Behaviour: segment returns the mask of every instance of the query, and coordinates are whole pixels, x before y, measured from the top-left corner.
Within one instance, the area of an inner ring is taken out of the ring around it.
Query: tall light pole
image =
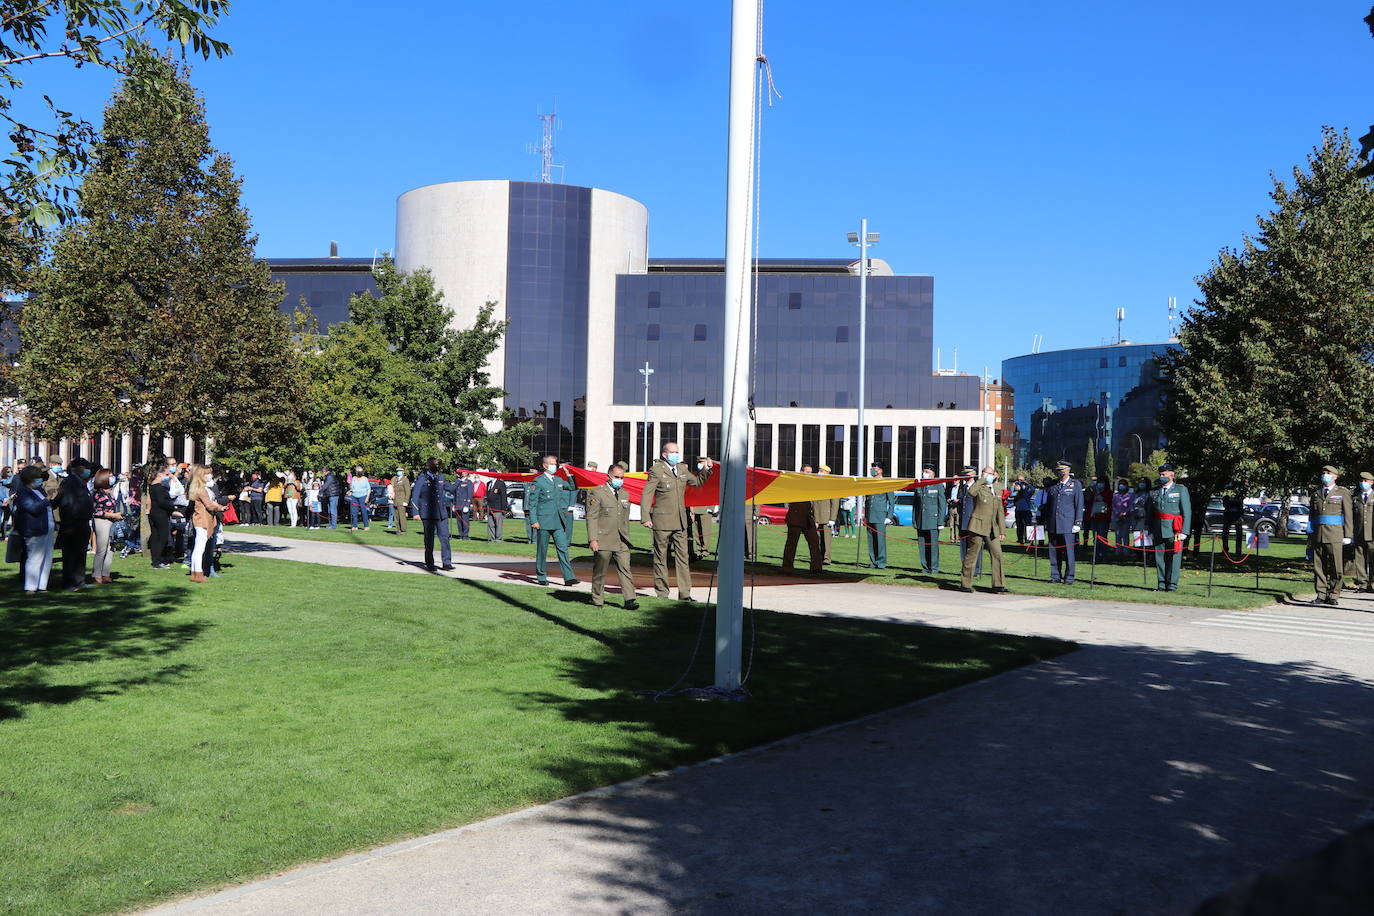
[[[650,366],[648,360],[638,372],[644,376],[644,409],[643,432],[643,451],[645,470],[652,464],[652,457],[650,447],[649,402],[650,377],[655,371]]]
[[[759,56],[760,0],[733,0],[731,25],[727,166],[722,388],[722,449],[720,473],[720,535],[718,545],[718,576],[714,652],[715,687],[723,691],[736,691],[742,686],[744,562],[750,391],[751,319],[748,261],[752,245],[752,219],[755,94]]]
[[[1139,434],[1131,433],[1131,436],[1137,440],[1139,448],[1139,462],[1142,466],[1145,464],[1143,450],[1143,439]]]
[[[858,476],[865,476],[867,471],[867,437],[865,425],[866,379],[866,284],[869,267],[867,253],[868,246],[879,242],[879,233],[869,233],[867,229],[867,221],[864,217],[861,221],[859,233],[848,233],[848,241],[860,249],[859,276],[859,351],[858,404],[857,413],[859,449]]]

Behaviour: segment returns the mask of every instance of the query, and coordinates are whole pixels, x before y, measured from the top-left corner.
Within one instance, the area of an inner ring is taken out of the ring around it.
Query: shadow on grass
[[[81,681],[78,669],[61,670],[68,665],[124,659],[143,659],[167,656],[196,639],[209,625],[201,621],[171,623],[164,619],[186,595],[174,585],[150,585],[122,576],[116,582],[76,594],[64,592],[28,597],[7,581],[0,596],[0,720],[23,717],[26,707],[43,704],[61,704],[119,694],[133,687],[176,680],[187,676],[194,668],[184,664],[168,664],[135,678],[97,678]]]
[[[1281,865],[1345,832],[1368,806],[1374,777],[1374,716],[1370,683],[1342,672],[1302,663],[1268,664],[1224,653],[1131,647],[1094,647],[1013,673],[1002,680],[767,751],[554,809],[546,816],[589,843],[568,843],[563,871],[580,876],[573,909],[689,913],[808,912],[1059,913],[1184,912],[1249,872]],[[930,646],[926,632],[914,627],[908,644],[878,632],[779,633],[772,622],[761,622],[755,697],[748,703],[656,703],[619,696],[597,702],[541,695],[576,720],[626,723],[629,728],[676,736],[694,753],[732,749],[743,719],[765,719],[757,737],[793,727],[799,710],[822,702],[844,719],[843,703],[886,702],[905,692],[894,683],[923,673],[930,650],[948,660],[977,656],[973,633]],[[575,684],[613,688],[638,674],[631,658],[608,655],[570,661],[569,676]],[[650,622],[625,648],[669,664],[674,656],[657,643],[677,641],[696,621]],[[592,779],[612,766],[581,760],[555,768],[561,779]]]

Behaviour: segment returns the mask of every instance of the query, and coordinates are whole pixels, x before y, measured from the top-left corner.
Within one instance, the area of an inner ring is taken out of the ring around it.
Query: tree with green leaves
[[[1083,466],[1083,479],[1091,479],[1097,475],[1097,449],[1095,441],[1090,438],[1087,441]]]
[[[81,216],[57,234],[50,259],[36,271],[33,297],[24,305],[20,325],[23,345],[16,377],[35,427],[46,437],[76,436],[91,430],[151,428],[156,435],[211,437],[227,447],[272,441],[292,433],[303,376],[287,319],[277,309],[282,290],[255,252],[255,239],[230,159],[211,147],[203,106],[183,69],[163,58],[161,81],[177,90],[178,104],[169,108],[128,80],[110,102],[81,197]]]
[[[478,309],[474,322],[466,328],[454,328],[454,313],[445,304],[429,270],[402,272],[387,258],[375,270],[378,294],[364,293],[352,297],[349,306],[352,323],[377,327],[392,352],[406,364],[406,389],[396,410],[409,435],[406,441],[397,442],[395,457],[415,466],[433,455],[464,466],[525,467],[533,457],[527,444],[536,427],[533,423],[518,424],[499,404],[506,391],[492,384],[487,365],[505,333],[506,323],[494,319],[495,304],[488,302]]]
[[[152,36],[164,39],[172,46],[204,58],[229,54],[229,45],[209,35],[229,6],[228,0],[0,0],[0,115],[12,147],[0,166],[0,212],[7,215],[0,223],[0,295],[27,287],[23,275],[36,261],[37,244],[44,229],[76,216],[79,178],[85,173],[95,132],[91,125],[43,94],[49,117],[41,122],[16,116],[15,102],[26,92],[24,72],[63,63],[78,67],[91,66],[109,69],[161,104],[174,109],[185,100],[147,42]]]
[[[1178,347],[1160,360],[1171,386],[1162,421],[1171,454],[1199,477],[1215,483],[1241,479],[1276,492],[1313,479],[1324,463],[1356,469],[1374,453],[1374,187],[1358,174],[1361,164],[1347,135],[1328,128],[1304,168],[1294,168],[1291,183],[1274,178],[1273,211],[1258,219],[1258,233],[1245,237],[1239,250],[1224,250],[1199,282],[1203,297],[1184,318]]]

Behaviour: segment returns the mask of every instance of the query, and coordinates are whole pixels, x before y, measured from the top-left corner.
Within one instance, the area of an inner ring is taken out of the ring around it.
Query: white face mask
[[[557,464],[544,464],[544,473],[550,476],[552,476],[556,473],[557,469]]]

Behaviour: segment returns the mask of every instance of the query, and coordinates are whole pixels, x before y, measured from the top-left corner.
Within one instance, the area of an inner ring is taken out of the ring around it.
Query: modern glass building
[[[332,325],[348,319],[348,303],[352,296],[365,292],[375,293],[377,287],[372,274],[373,258],[344,258],[332,256],[323,258],[267,258],[273,278],[286,286],[280,309],[289,314],[303,301],[313,312],[322,332]]]
[[[1156,422],[1164,399],[1157,358],[1176,343],[1131,344],[1127,343],[1027,354],[1002,361],[1003,380],[1015,390],[1015,418],[1020,438],[1018,444],[1023,462],[1039,461],[1048,465],[1063,457],[1081,470],[1090,441],[1100,450],[1110,449],[1120,469],[1135,460],[1144,460],[1153,450],[1168,447]]]

